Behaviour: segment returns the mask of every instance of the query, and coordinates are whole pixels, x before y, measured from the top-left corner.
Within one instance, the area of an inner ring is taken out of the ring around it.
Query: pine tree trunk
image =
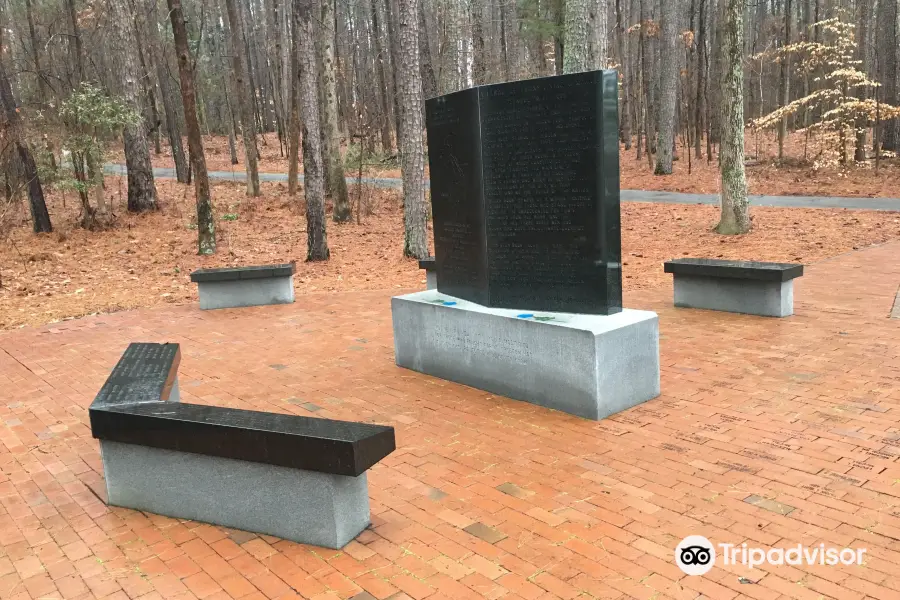
[[[258,197],[260,192],[258,169],[258,156],[256,144],[256,119],[254,114],[252,85],[248,79],[247,58],[243,37],[241,19],[234,0],[225,0],[227,16],[229,24],[231,41],[230,49],[241,123],[241,128],[245,151],[247,196]]]
[[[609,54],[608,49],[608,29],[607,0],[592,0],[589,7],[590,17],[589,25],[591,29],[591,48],[592,68],[597,69],[603,69],[607,66]]]
[[[109,0],[108,4],[110,25],[109,36],[119,70],[124,102],[138,114],[143,114],[141,98],[141,73],[138,52],[134,42],[136,34],[132,14],[133,8],[128,0]],[[141,212],[157,209],[157,198],[145,123],[142,119],[137,123],[126,126],[124,132],[124,144],[127,170],[128,190],[128,210],[132,212]]]
[[[319,118],[318,74],[315,44],[314,7],[316,0],[293,0],[295,33],[299,40],[299,100],[303,130],[302,140],[303,144],[304,184],[306,207],[308,248],[307,261],[327,260],[329,256],[326,233],[325,208],[325,187]]]
[[[480,0],[469,0],[471,10],[470,19],[472,34],[473,58],[473,68],[472,73],[475,86],[487,84],[487,59],[485,49],[485,42],[483,28],[483,7]],[[423,36],[423,31],[418,33]],[[418,0],[417,3],[421,2],[423,0]]]
[[[236,145],[236,137],[237,127],[235,114],[233,104],[233,77],[227,75],[222,82],[222,89],[226,113],[225,115],[228,134],[229,151],[231,164],[235,165],[239,164],[239,160]],[[215,29],[222,41],[222,49],[218,53],[220,56],[220,68],[222,73],[228,73],[228,68],[225,61],[228,44],[225,40],[225,32],[221,20],[217,18]]]
[[[267,55],[269,74],[275,113],[276,129],[280,150],[283,151],[285,138],[285,132],[284,128],[285,106],[282,83],[285,75],[281,70],[281,40],[280,15],[278,0],[266,0],[266,30],[265,47]]]
[[[152,68],[148,68],[144,54],[147,48],[144,43],[143,20],[136,16],[133,21],[135,36],[136,53],[139,59],[141,88],[150,111],[150,117],[148,121],[151,125],[148,129],[147,133],[152,136],[154,147],[154,152],[157,156],[162,153],[160,135],[161,121],[156,100],[155,87],[152,80]]]
[[[351,220],[351,211],[340,148],[341,136],[339,131],[335,57],[335,23],[334,0],[325,0],[321,3],[322,9],[321,15],[322,21],[319,30],[321,36],[320,43],[322,51],[322,76],[324,104],[322,113],[324,118],[324,146],[325,170],[328,181],[326,188],[333,193],[333,221],[338,222],[346,222]]]
[[[169,77],[165,52],[165,46],[160,44],[155,20],[150,35],[152,61],[155,62],[165,116],[167,133],[174,161],[177,181],[181,183],[188,183],[188,165],[183,146],[176,103],[175,93]],[[153,0],[150,5],[154,7],[157,3]]]
[[[723,62],[722,97],[722,132],[720,152],[721,216],[715,231],[721,234],[742,234],[750,231],[749,204],[744,166],[743,71],[743,0],[726,0],[721,45]]]
[[[398,75],[399,61],[399,38],[397,24],[394,16],[396,12],[393,6],[394,0],[380,0],[384,2],[385,14],[385,25],[386,27],[391,66],[391,79],[390,83],[393,101],[394,128],[398,145],[400,137],[400,130],[402,126],[400,113],[399,102],[400,87]]]
[[[172,27],[178,64],[181,89],[191,164],[195,189],[198,237],[198,253],[202,255],[213,254],[216,249],[215,220],[213,214],[211,193],[200,126],[197,114],[194,75],[191,68],[192,63],[181,0],[167,0]]]
[[[371,0],[372,32],[374,39],[376,55],[376,75],[378,83],[378,94],[381,116],[380,123],[382,151],[386,154],[390,153],[393,148],[393,142],[391,134],[391,124],[393,120],[393,105],[391,100],[393,96],[390,92],[394,87],[388,88],[388,81],[393,82],[393,77],[388,77],[388,66],[389,58],[383,42],[385,33],[384,23],[381,17],[380,0]]]
[[[707,0],[699,0],[699,10],[697,44],[698,48],[696,71],[697,69],[697,83],[695,99],[695,116],[694,149],[696,158],[700,159],[702,155],[701,145],[703,136],[703,124],[706,90],[706,77],[708,66],[706,43],[707,13]]]
[[[857,14],[857,60],[861,62],[857,67],[859,71],[868,74],[871,61],[869,49],[870,33],[869,23],[870,15],[870,5],[869,0],[856,0]],[[865,161],[866,157],[867,123],[865,119],[860,119],[856,124],[857,131],[856,136],[855,161],[860,162]],[[862,86],[858,88],[857,98],[862,101],[868,99],[868,88]]]
[[[592,69],[593,64],[590,51],[591,34],[590,29],[590,4],[592,0],[567,0],[565,4],[564,45],[562,49],[563,74],[582,72]]]
[[[300,76],[299,53],[299,26],[296,18],[292,14],[292,21],[294,25],[294,32],[291,37],[290,90],[290,114],[288,132],[288,155],[289,159],[288,176],[288,194],[292,196],[297,194],[299,183],[299,178],[300,126],[300,99],[299,80]]]
[[[77,14],[74,4],[75,0],[66,0],[66,4],[71,30],[70,34],[71,38],[69,47],[70,59],[75,70],[75,81],[71,82],[73,89],[84,80],[83,53]]]
[[[631,88],[629,75],[630,71],[629,65],[630,59],[627,49],[627,41],[625,31],[626,15],[622,12],[621,0],[615,0],[616,18],[616,41],[621,83],[621,103],[620,140],[624,145],[625,150],[630,150],[632,146],[631,118],[631,105],[630,92]]]
[[[790,101],[789,57],[781,60],[780,100],[782,107],[787,105]],[[792,16],[792,0],[785,0],[784,29],[784,34],[783,45],[787,47],[791,42]],[[778,155],[779,160],[783,160],[784,154],[784,142],[787,136],[787,117],[785,116],[780,123],[778,133],[778,142],[779,146]]]
[[[50,98],[44,76],[40,58],[39,44],[34,23],[32,4],[32,0],[25,0],[26,14],[28,25],[36,78],[38,83],[38,87],[42,103],[49,102]]]
[[[660,36],[659,84],[658,107],[658,129],[656,163],[654,174],[659,175],[670,175],[673,169],[673,147],[675,140],[675,121],[678,79],[677,24],[677,0],[660,0],[661,23]]]
[[[399,106],[401,119],[400,140],[401,165],[403,184],[405,231],[404,256],[424,259],[429,255],[427,238],[424,178],[424,151],[422,107],[422,84],[420,75],[417,7],[420,0],[399,0],[399,63],[397,71],[400,96]]]
[[[878,23],[878,49],[879,79],[883,86],[880,96],[882,101],[893,106],[900,106],[900,0],[881,0],[879,4]],[[895,118],[882,123],[880,139],[883,150],[896,151],[900,150],[900,118]]]
[[[426,25],[424,9],[424,4],[420,1],[418,12],[420,54],[421,74],[423,85],[423,94],[425,98],[432,98],[438,95],[437,83],[432,62],[431,50],[426,33]]]
[[[5,133],[8,140],[15,144],[18,156],[21,163],[24,176],[28,184],[29,205],[32,219],[34,233],[52,233],[52,227],[36,165],[31,152],[24,138],[22,121],[18,111],[7,74],[2,61],[0,61],[0,102],[6,118],[6,129]],[[5,47],[0,47],[1,54]]]
[[[505,26],[505,51],[506,67],[508,72],[507,81],[515,81],[522,77],[522,46],[518,13],[518,6],[516,2],[512,2],[508,0],[501,0],[501,18]]]

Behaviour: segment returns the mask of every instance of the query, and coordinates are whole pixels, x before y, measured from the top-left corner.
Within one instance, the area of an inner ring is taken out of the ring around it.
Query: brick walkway
[[[0,598],[426,598],[780,599],[897,600],[900,591],[900,321],[888,318],[900,278],[900,242],[842,256],[809,268],[796,285],[796,316],[784,320],[671,308],[670,288],[626,296],[628,306],[658,311],[662,323],[662,397],[597,424],[398,369],[393,364],[388,293],[301,296],[293,306],[201,313],[196,306],[161,308],[84,319],[38,330],[21,330],[0,337]],[[340,553],[104,505],[99,445],[90,437],[86,408],[129,341],[169,341],[182,343],[182,401],[393,424],[399,449],[369,472],[373,526]],[[675,545],[688,534],[704,535],[714,542],[782,547],[799,544],[867,548],[864,566],[716,567],[704,577],[685,577],[672,560]]]

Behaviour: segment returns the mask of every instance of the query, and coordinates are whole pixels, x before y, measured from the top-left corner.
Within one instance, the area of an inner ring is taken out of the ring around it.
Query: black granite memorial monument
[[[608,315],[622,311],[617,76],[616,71],[598,71],[477,87],[426,101],[426,110],[438,291],[490,307]]]

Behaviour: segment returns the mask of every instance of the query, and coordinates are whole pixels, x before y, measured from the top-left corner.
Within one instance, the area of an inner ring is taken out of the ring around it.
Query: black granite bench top
[[[395,449],[394,429],[389,426],[314,418],[166,401],[176,376],[180,355],[179,344],[134,343],[129,346],[91,406],[89,412],[93,438],[99,439],[348,476],[360,475]]]
[[[419,261],[419,268],[426,270],[432,270],[436,269],[436,260],[433,256]]]
[[[292,276],[295,272],[295,263],[286,263],[288,264],[237,267],[201,269],[191,273],[191,282],[215,282],[256,279]]]
[[[771,281],[787,281],[802,276],[803,272],[803,265],[792,263],[777,263],[694,258],[679,258],[664,263],[664,272],[678,275]]]

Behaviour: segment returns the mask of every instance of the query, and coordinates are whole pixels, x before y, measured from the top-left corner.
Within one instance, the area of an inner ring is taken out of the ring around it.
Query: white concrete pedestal
[[[591,419],[599,420],[658,396],[660,392],[658,316],[653,312],[624,309],[621,313],[608,316],[542,312],[489,308],[432,290],[391,298],[396,365],[505,396]]]

